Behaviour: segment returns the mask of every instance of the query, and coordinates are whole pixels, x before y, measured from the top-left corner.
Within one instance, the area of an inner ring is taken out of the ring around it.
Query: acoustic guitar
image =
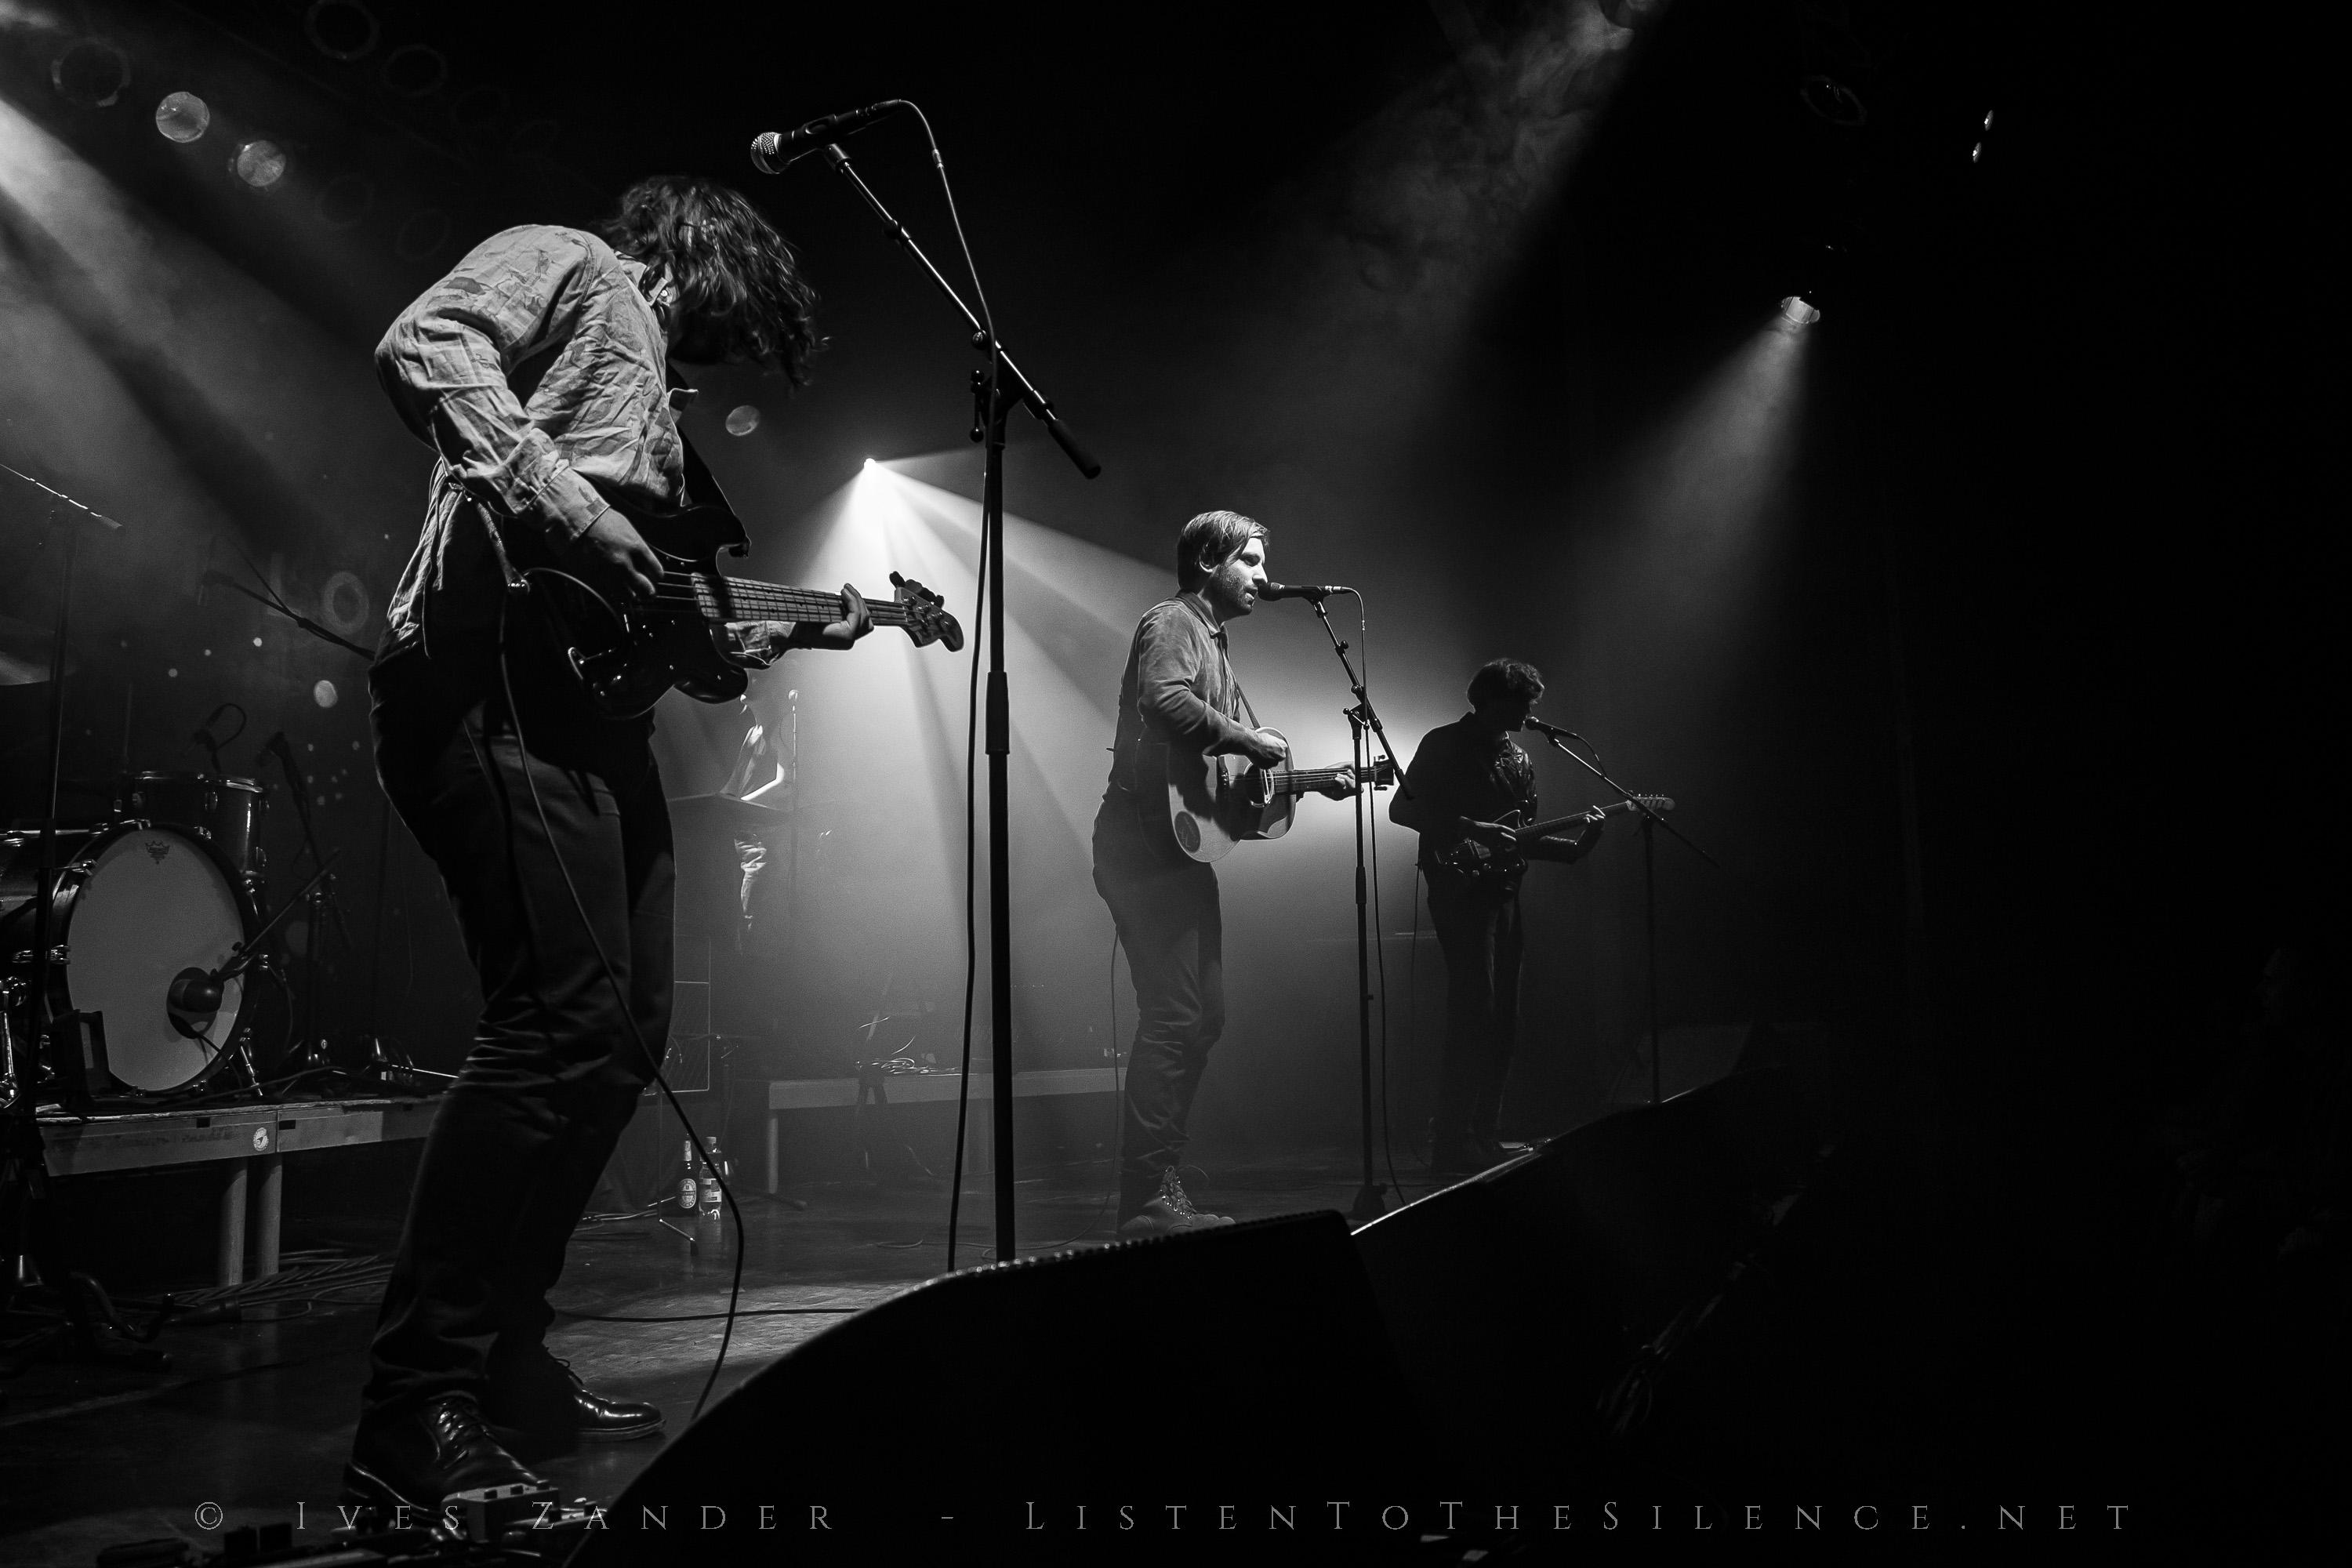
[[[1167,794],[1171,826],[1178,845],[1189,858],[1204,862],[1219,861],[1244,839],[1276,839],[1286,834],[1294,818],[1297,796],[1330,786],[1349,770],[1346,765],[1310,770],[1294,769],[1286,763],[1268,769],[1238,755],[1199,755],[1171,752],[1168,761]],[[1394,768],[1384,756],[1371,769],[1371,785],[1377,790],[1393,785]]]
[[[606,497],[661,558],[664,568],[651,605],[619,605],[570,571],[535,531],[506,524],[499,531],[509,554],[545,611],[562,657],[594,707],[607,718],[626,719],[645,714],[672,687],[706,704],[733,700],[747,689],[749,670],[761,667],[738,643],[729,622],[832,623],[848,613],[844,595],[721,575],[716,563],[720,548],[739,556],[749,549],[743,524],[727,507],[705,504],[660,514],[635,509]],[[901,627],[919,647],[939,642],[953,652],[964,646],[962,629],[940,595],[893,571],[895,599],[866,598],[874,624]]]

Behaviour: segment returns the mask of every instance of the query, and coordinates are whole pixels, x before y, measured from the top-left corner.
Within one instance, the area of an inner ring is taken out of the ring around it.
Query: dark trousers
[[[1473,1141],[1493,1141],[1496,1135],[1501,1101],[1516,1043],[1523,935],[1517,889],[1504,892],[1460,888],[1432,879],[1428,903],[1447,968],[1446,1029],[1438,1110],[1433,1141],[1436,1152],[1459,1151]]]
[[[526,752],[490,667],[488,682],[454,677],[415,652],[383,662],[371,675],[378,775],[403,820],[440,868],[486,1000],[472,1047],[429,1132],[372,1351],[362,1417],[394,1415],[425,1399],[458,1391],[481,1396],[545,1378],[549,1293],[562,1271],[566,1244],[652,1071],[667,1033],[672,969],[673,860],[668,816],[644,726],[614,725],[580,713],[559,690],[520,690]]]
[[[1225,1019],[1218,884],[1213,867],[1153,847],[1135,828],[1114,820],[1108,807],[1095,834],[1094,882],[1111,911],[1133,980],[1139,1019],[1128,1066],[1120,1143],[1121,1220],[1131,1217],[1158,1189],[1160,1172],[1180,1163],[1191,1110],[1212,1048],[1221,1036]]]

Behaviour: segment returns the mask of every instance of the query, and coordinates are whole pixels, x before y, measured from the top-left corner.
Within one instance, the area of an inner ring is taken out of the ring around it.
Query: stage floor
[[[106,1544],[179,1534],[217,1549],[221,1529],[301,1518],[312,1531],[331,1529],[374,1317],[373,1305],[323,1302],[284,1321],[168,1328],[156,1342],[174,1362],[163,1375],[54,1363],[35,1366],[0,1388],[0,1554],[14,1568],[85,1568]],[[743,1308],[867,1307],[945,1271],[947,1197],[943,1183],[929,1188],[843,1181],[786,1188],[776,1197],[740,1192],[745,1237]],[[653,1318],[723,1310],[733,1254],[690,1245],[679,1228],[646,1217],[585,1225],[575,1236],[556,1305],[576,1312]],[[623,1323],[563,1317],[550,1344],[599,1390],[659,1403],[674,1434],[684,1426],[719,1346],[720,1322]],[[1245,1217],[1352,1205],[1360,1176],[1347,1150],[1333,1150],[1212,1169],[1189,1184],[1203,1205]],[[1022,1255],[1109,1240],[1115,1201],[1107,1165],[1052,1171],[1019,1184]],[[567,1492],[610,1500],[662,1449],[659,1439],[596,1447],[537,1467]],[[837,1315],[739,1317],[716,1399]],[[394,1224],[289,1220],[285,1239],[289,1266],[324,1251],[389,1256],[397,1237]],[[909,1438],[936,1449],[876,1456],[876,1462],[906,1471],[959,1463],[957,1435],[935,1423],[909,1420]],[[990,1244],[992,1195],[983,1178],[967,1181],[958,1263],[969,1267]],[[828,1443],[821,1416],[812,1412],[803,1429],[777,1433],[780,1455]],[[333,1293],[370,1303],[381,1288]],[[1423,1177],[1405,1196],[1434,1190]]]

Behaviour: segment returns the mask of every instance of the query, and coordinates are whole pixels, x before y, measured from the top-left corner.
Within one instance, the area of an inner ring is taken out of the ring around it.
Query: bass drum
[[[62,862],[50,927],[51,948],[64,956],[50,968],[50,1016],[68,1011],[101,1014],[109,1072],[133,1094],[163,1094],[197,1086],[221,1068],[246,1009],[244,977],[223,982],[217,1007],[174,1014],[173,984],[189,971],[210,971],[226,963],[257,925],[234,876],[206,843],[177,829],[131,821],[60,838],[52,858]],[[13,974],[30,977],[34,933],[38,834],[13,834],[0,839],[0,948]]]

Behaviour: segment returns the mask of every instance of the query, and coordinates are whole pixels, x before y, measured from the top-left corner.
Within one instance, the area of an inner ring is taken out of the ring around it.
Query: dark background
[[[206,301],[147,337],[82,307],[18,209],[8,226],[11,305],[38,279],[179,466],[123,465],[102,422],[68,417],[24,365],[10,368],[0,455],[127,517],[170,518],[89,558],[81,701],[103,717],[135,687],[134,763],[192,767],[177,739],[223,694],[335,759],[329,818],[357,862],[373,853],[358,668],[237,605],[197,613],[187,596],[212,536],[235,538],[296,590],[356,571],[380,607],[413,536],[426,457],[368,396],[363,356],[394,311],[477,238],[512,221],[583,222],[637,173],[679,169],[741,182],[801,247],[834,343],[802,395],[730,372],[688,418],[783,582],[816,547],[793,523],[854,475],[859,460],[961,446],[971,355],[887,237],[819,165],[765,180],[743,166],[750,133],[890,95],[930,113],[1003,334],[1107,466],[1088,487],[1027,429],[1012,457],[1012,510],[1084,543],[1157,568],[1183,516],[1229,504],[1273,522],[1276,574],[1362,583],[1379,619],[1379,693],[1401,747],[1451,716],[1469,668],[1507,650],[1546,667],[1549,716],[1591,735],[1626,782],[1670,793],[1726,872],[1660,847],[1664,1019],[1821,1024],[1869,1120],[1937,1150],[1943,1214],[2012,1233],[2015,1276],[1983,1281],[2022,1369],[2063,1327],[2111,1328],[2157,1200],[2143,1131],[2154,1107],[2192,1092],[2274,948],[2337,931],[2342,782],[2324,699],[2336,513],[2319,491],[2342,401],[2316,374],[2339,324],[2311,44],[2277,16],[2230,31],[2145,10],[1990,11],[1959,5],[1612,5],[1622,47],[1588,50],[1592,12],[1493,3],[861,15],[722,9],[611,34],[520,9],[383,5],[376,53],[340,66],[305,42],[299,6],[87,7],[139,60],[126,108],[72,109],[49,88],[43,49],[12,35],[0,90],[134,199],[141,220],[197,238],[268,292],[249,363],[172,350]],[[1202,1142],[1259,1147],[1345,1131],[1353,1096],[1344,832],[1331,811],[1310,839],[1228,875],[1237,1020],[1202,1110]],[[1632,1060],[1640,1028],[1640,859],[1622,829],[1585,868],[1530,881],[1529,1037],[1512,1114],[1531,1133],[1591,1114]],[[1734,564],[1692,578],[1657,497],[1782,294],[1824,289]],[[383,1029],[436,1065],[461,1054],[470,997],[430,870],[395,833],[380,941],[373,872],[347,876],[339,1026],[359,1034],[379,963]],[[168,74],[289,142],[296,171],[268,209],[142,118]],[[1234,637],[1244,673],[1314,713],[1339,706],[1319,632],[1272,605]],[[1024,912],[1051,941],[1023,975],[1091,1019],[1107,928],[1079,886],[1068,904]],[[945,263],[952,248],[918,136],[897,122],[850,143],[861,168]],[[1401,1129],[1431,1063],[1437,973],[1391,977]],[[50,591],[26,504],[8,498],[5,614],[41,619]],[[303,206],[338,169],[375,181],[373,210],[348,231],[305,225]],[[450,85],[412,100],[382,87],[385,52],[413,41],[446,54]],[[270,646],[201,690],[171,668],[254,635]],[[1867,122],[1833,126],[1799,96],[1821,74],[1851,89]],[[1386,841],[1384,930],[1402,931],[1410,848]],[[67,771],[102,776],[119,750],[101,718]],[[1570,764],[1545,757],[1547,804],[1585,798]],[[717,421],[744,402],[765,415],[756,439],[730,444]]]

